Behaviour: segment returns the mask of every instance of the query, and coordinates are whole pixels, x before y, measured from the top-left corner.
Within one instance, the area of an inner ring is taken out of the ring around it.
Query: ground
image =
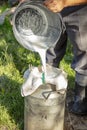
[[[87,116],[77,116],[73,114],[69,113],[67,108],[66,106],[65,113],[65,125],[64,130],[87,130]],[[74,95],[73,90],[69,90],[67,93],[66,102],[67,102],[73,98],[73,93]]]

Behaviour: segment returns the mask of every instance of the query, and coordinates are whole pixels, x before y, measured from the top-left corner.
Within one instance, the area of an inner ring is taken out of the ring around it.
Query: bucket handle
[[[42,92],[42,96],[47,100],[51,94],[55,93],[55,92],[61,95],[64,95],[66,91],[66,89],[59,89],[61,90],[54,91],[50,91]]]

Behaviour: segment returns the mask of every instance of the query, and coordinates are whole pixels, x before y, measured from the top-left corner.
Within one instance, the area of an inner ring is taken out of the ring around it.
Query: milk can
[[[34,93],[30,95],[25,97],[25,102],[24,119],[24,130],[63,130],[64,124],[64,116],[65,106],[66,90],[63,90],[55,91],[55,86],[51,84],[43,84],[45,85],[41,85]]]

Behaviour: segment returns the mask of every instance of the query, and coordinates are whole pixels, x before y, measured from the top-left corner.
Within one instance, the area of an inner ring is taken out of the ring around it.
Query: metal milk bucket
[[[66,90],[63,90],[55,91],[55,86],[50,84],[46,84],[42,85],[31,95],[25,97],[25,104],[24,119],[25,117],[24,122],[24,130],[63,130],[64,120],[65,103],[66,94]]]
[[[44,6],[42,1],[34,0],[29,0],[31,1],[27,1],[19,5],[14,14],[13,19],[13,31],[16,38],[19,43],[27,49],[34,51],[37,51],[36,47],[37,48],[42,48],[47,49],[55,45],[59,39],[62,31],[62,21],[60,15],[56,13],[54,13],[49,10]]]

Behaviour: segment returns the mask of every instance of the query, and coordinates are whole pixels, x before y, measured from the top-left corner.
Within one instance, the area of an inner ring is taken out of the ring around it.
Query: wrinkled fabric
[[[24,76],[25,79],[26,77],[26,80],[22,86],[21,90],[21,94],[23,97],[26,96],[30,95],[36,91],[36,89],[38,89],[42,84],[43,86],[43,82],[42,77],[43,79],[42,74],[44,73],[40,71],[38,67],[33,67],[33,68],[30,72],[29,70],[25,71]],[[45,77],[45,84],[48,83],[54,85],[55,85],[56,91],[59,90],[63,89],[66,90],[67,88],[67,83],[68,85],[67,79],[67,75],[64,71],[54,67],[47,65],[47,75]]]

